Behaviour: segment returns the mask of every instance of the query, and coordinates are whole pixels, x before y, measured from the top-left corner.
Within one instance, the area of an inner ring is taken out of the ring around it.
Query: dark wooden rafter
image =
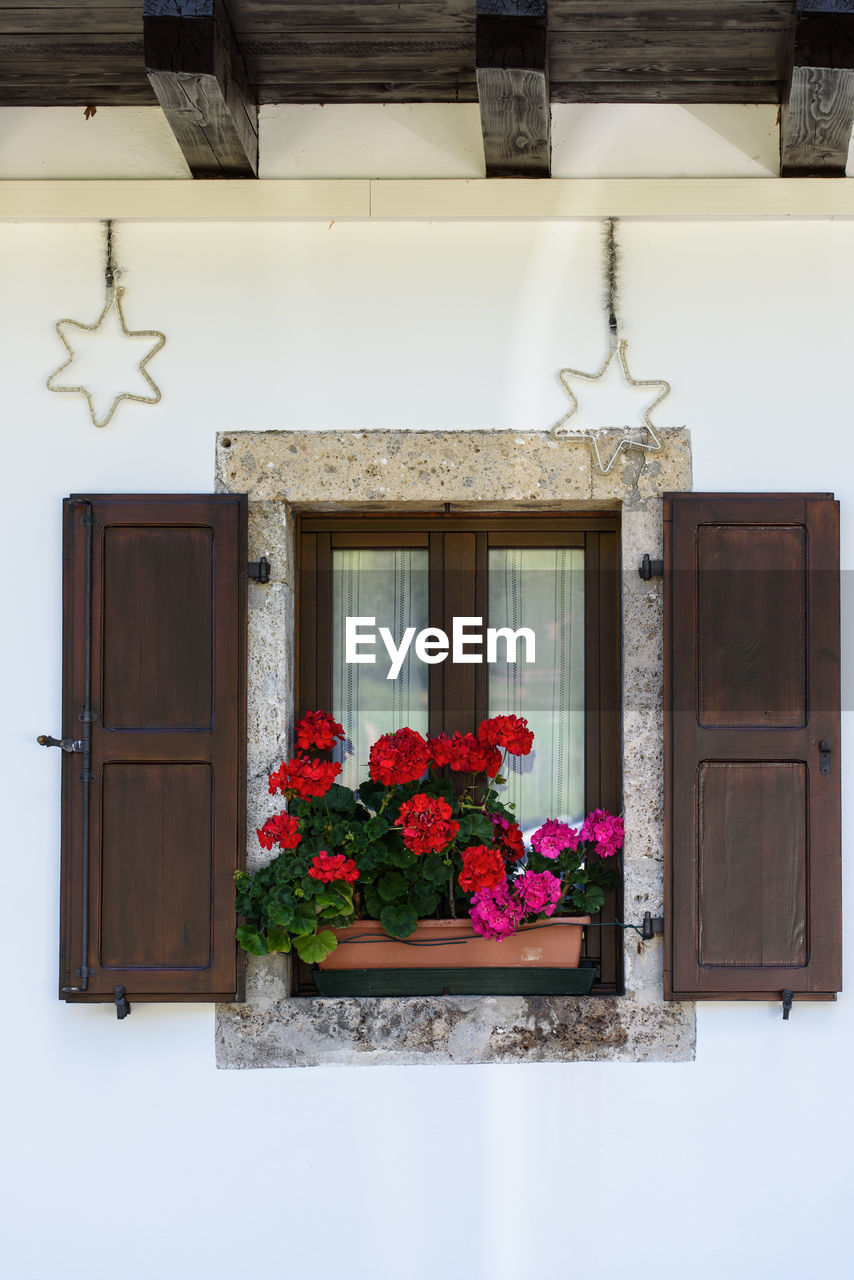
[[[245,178],[258,177],[258,108],[255,96],[250,90],[242,56],[222,0],[144,0],[143,12],[145,63],[148,78],[195,178]]]
[[[791,83],[781,114],[781,174],[788,177],[822,176],[844,177],[854,118],[854,0],[799,0],[796,25]]]
[[[549,88],[547,10],[546,0],[477,0],[476,37],[476,74],[487,177],[548,177],[550,173],[550,97]]]

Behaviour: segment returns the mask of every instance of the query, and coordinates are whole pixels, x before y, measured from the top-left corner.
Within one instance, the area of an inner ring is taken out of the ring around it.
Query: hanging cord
[[[115,270],[113,254],[113,221],[109,219],[104,222],[105,232],[105,281],[108,292],[113,292],[115,285]]]
[[[650,940],[644,933],[642,927],[632,924],[623,922],[618,920],[613,921],[593,922],[584,926],[585,929],[601,927],[617,927],[626,930],[634,930],[644,940]]]
[[[397,941],[417,949],[427,949],[440,946],[464,945],[481,939],[469,936],[461,938],[443,938],[435,941],[425,940],[395,939]],[[584,929],[600,927],[616,927],[626,930],[634,930],[645,941],[650,941],[651,937],[645,933],[641,926],[615,920],[583,924]],[[352,935],[339,941],[339,946],[352,945],[372,945],[385,940],[374,933]],[[538,929],[549,928],[560,922],[558,918],[552,921],[525,926],[525,932],[532,932]],[[462,919],[461,924],[467,923]]]
[[[606,300],[611,348],[615,349],[618,344],[618,327],[617,316],[618,282],[620,266],[620,255],[616,240],[616,218],[608,217],[604,224],[606,293]]]

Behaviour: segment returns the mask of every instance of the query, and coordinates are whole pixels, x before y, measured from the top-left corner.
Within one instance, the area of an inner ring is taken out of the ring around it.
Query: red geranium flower
[[[369,770],[372,779],[385,785],[401,784],[418,780],[423,774],[430,760],[429,748],[423,737],[411,728],[404,727],[391,734],[382,735],[371,748]]]
[[[499,850],[480,845],[468,847],[462,853],[463,869],[459,876],[459,883],[465,892],[473,892],[486,888],[496,887],[506,882],[506,873],[503,859]]]
[[[402,805],[395,825],[403,827],[403,843],[412,853],[419,854],[442,849],[452,840],[459,830],[459,823],[451,817],[452,811],[450,806],[444,799],[419,793]]]
[[[453,771],[471,773],[486,772],[490,777],[494,777],[500,769],[501,755],[493,746],[479,741],[474,734],[468,733],[463,735],[456,731],[452,738],[444,734],[428,740],[433,761],[440,766],[448,765]]]
[[[322,711],[309,711],[295,726],[295,745],[298,752],[302,752],[311,748],[326,749],[333,747],[336,740],[344,740],[344,729],[329,713]]]
[[[477,729],[477,736],[480,741],[495,746],[500,746],[513,755],[526,755],[530,753],[534,738],[533,732],[528,729],[526,719],[511,715],[502,715],[483,720]]]
[[[313,859],[308,872],[309,876],[324,883],[330,883],[334,881],[342,881],[348,883],[355,883],[360,876],[355,862],[341,854],[330,854],[322,849]]]
[[[514,863],[520,860],[525,854],[522,832],[517,823],[501,817],[497,814],[488,814],[493,825],[496,844],[506,861]]]
[[[296,818],[286,814],[279,814],[268,819],[261,829],[257,829],[257,836],[262,847],[268,850],[272,849],[274,844],[278,844],[281,849],[292,849],[296,847],[301,839]]]
[[[290,792],[301,798],[319,797],[325,795],[341,770],[341,765],[337,763],[300,757],[282,763],[279,770],[269,776],[269,790],[271,794],[280,791],[284,793]]]

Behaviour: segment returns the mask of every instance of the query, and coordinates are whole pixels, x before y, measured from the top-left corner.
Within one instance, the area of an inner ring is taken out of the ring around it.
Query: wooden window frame
[[[337,548],[426,547],[430,550],[429,625],[451,632],[450,618],[457,615],[487,616],[487,555],[491,546],[573,546],[585,550],[585,809],[601,806],[619,813],[622,807],[621,772],[620,518],[618,512],[476,513],[298,513],[296,517],[297,610],[296,635],[296,717],[312,709],[332,707],[332,551]],[[429,671],[429,734],[471,730],[487,713],[487,670],[484,664],[431,664]],[[622,994],[623,988],[621,929],[605,927],[587,930],[584,956],[598,959],[601,966],[593,994]],[[609,892],[599,920],[622,919],[622,887]],[[314,994],[314,985],[307,970],[300,966],[296,994]]]

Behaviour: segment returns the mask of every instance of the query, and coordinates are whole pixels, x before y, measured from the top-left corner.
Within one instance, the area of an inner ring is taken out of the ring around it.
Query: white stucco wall
[[[849,1210],[852,1170],[852,1001],[796,1006],[787,1025],[774,1005],[700,1004],[696,1062],[677,1065],[600,1064],[216,1071],[212,1007],[140,1006],[120,1025],[109,1006],[65,1007],[54,998],[58,921],[59,763],[34,737],[60,731],[60,499],[71,491],[208,491],[213,485],[215,432],[245,428],[545,428],[566,410],[556,373],[563,364],[597,368],[607,342],[601,307],[599,227],[580,224],[131,224],[116,228],[129,325],[163,329],[168,344],[150,365],[164,398],[157,408],[123,405],[107,430],[93,429],[81,399],[49,394],[43,381],[63,355],[52,325],[62,316],[94,321],[103,300],[100,227],[93,224],[0,224],[3,469],[7,512],[3,556],[7,597],[0,640],[7,678],[2,771],[0,932],[5,980],[5,1046],[0,1065],[6,1156],[1,1199],[7,1272],[17,1280],[177,1277],[220,1280],[252,1270],[283,1277],[318,1268],[343,1276],[512,1280],[574,1273],[578,1256],[588,1277],[658,1280],[851,1276]],[[854,221],[697,222],[624,222],[623,319],[635,377],[667,377],[674,389],[656,419],[691,429],[696,489],[834,490],[843,503],[844,633],[850,636],[854,453],[850,441]],[[854,783],[851,647],[843,642],[844,792]],[[846,812],[845,906],[849,917],[854,893],[854,833]]]

